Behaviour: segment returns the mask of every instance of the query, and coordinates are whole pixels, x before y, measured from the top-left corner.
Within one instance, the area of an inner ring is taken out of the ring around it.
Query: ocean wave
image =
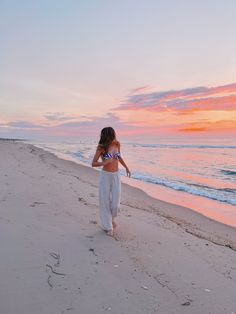
[[[221,169],[221,173],[226,174],[224,175],[236,176],[236,171],[234,170],[229,170]]]
[[[194,195],[205,197],[214,200],[230,204],[231,205],[236,205],[236,190],[227,188],[215,189],[215,188],[203,185],[203,186],[195,184],[190,184],[178,181],[171,181],[165,178],[149,176],[149,175],[142,174],[138,173],[133,173],[132,178],[142,181],[154,184],[163,186],[179,191],[185,192]]]
[[[176,168],[176,164],[169,162],[168,158],[159,165],[163,174],[166,169],[166,175],[161,176],[154,170],[150,176],[146,171],[148,168],[148,164],[150,164],[150,169],[154,169],[153,165],[157,162],[156,157],[151,156],[150,160],[146,159],[142,161],[143,152],[147,151],[147,155],[150,147],[157,148],[195,148],[206,149],[207,153],[211,153],[207,148],[236,148],[236,146],[230,146],[222,145],[218,146],[214,145],[193,145],[185,144],[181,145],[177,144],[147,144],[127,143],[125,149],[127,149],[127,154],[129,157],[130,151],[133,152],[133,147],[137,147],[137,157],[135,154],[134,163],[140,167],[132,170],[133,174],[132,176],[134,179],[162,186],[178,191],[186,192],[186,193],[203,197],[213,200],[233,205],[236,205],[236,189],[232,188],[224,188],[226,182],[235,180],[236,174],[235,168],[227,163],[227,166],[222,165],[217,169],[210,164],[207,164],[207,169],[205,165],[200,165],[203,170],[202,172],[197,174],[204,178],[212,178],[217,180],[218,186],[222,186],[222,188],[217,188],[206,185],[198,184],[198,180],[191,182],[178,176],[174,178],[169,170],[171,170],[189,173],[190,170],[189,165],[184,165],[183,168]],[[78,144],[72,147],[65,144],[61,145],[50,143],[40,143],[38,146],[54,153],[58,153],[61,155],[69,155],[75,158],[79,163],[83,164],[90,165],[92,160],[95,148],[90,145],[87,146]],[[121,174],[125,176],[125,171],[121,168]],[[196,166],[196,160],[191,162]],[[167,149],[167,157],[168,157],[170,153]],[[138,153],[142,151],[141,156]],[[130,166],[132,166],[132,162],[130,162]],[[231,155],[234,156],[234,151]]]
[[[177,149],[186,148],[190,148],[207,149],[236,149],[236,146],[234,145],[201,145],[183,144],[146,144],[138,143],[132,144],[131,143],[129,144],[133,146],[131,147],[135,147],[152,148],[172,148]]]

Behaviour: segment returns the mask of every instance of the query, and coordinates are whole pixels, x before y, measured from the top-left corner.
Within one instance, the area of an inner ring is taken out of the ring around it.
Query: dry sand
[[[122,184],[122,204],[115,238],[108,237],[99,226],[98,201],[98,172],[93,169],[60,159],[49,153],[24,142],[0,141],[1,180],[0,185],[0,244],[1,251],[0,274],[0,314],[98,314],[107,313],[118,314],[153,313],[170,314],[174,313],[209,314],[236,314],[236,229],[213,221],[188,209],[159,201],[150,197],[141,190]]]

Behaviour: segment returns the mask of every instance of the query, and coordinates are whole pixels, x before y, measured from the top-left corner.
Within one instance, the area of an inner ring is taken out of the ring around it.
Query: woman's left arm
[[[126,169],[126,173],[128,177],[131,177],[131,173],[123,158],[121,156],[120,148],[120,144],[118,141],[118,148],[120,155],[119,161],[124,168]]]

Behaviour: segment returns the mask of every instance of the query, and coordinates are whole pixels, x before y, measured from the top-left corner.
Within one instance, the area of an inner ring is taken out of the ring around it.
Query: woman
[[[100,215],[102,226],[108,235],[113,236],[113,231],[116,226],[115,219],[118,214],[120,203],[121,186],[119,170],[118,166],[119,162],[126,169],[126,173],[129,178],[131,174],[120,153],[120,143],[116,139],[116,133],[112,127],[106,127],[101,130],[100,140],[98,144],[97,149],[92,162],[92,167],[103,167],[100,173],[99,188],[99,197]],[[102,161],[98,161],[101,156]]]

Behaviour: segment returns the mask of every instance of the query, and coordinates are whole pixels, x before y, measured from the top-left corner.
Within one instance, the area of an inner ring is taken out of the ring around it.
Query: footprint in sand
[[[37,205],[43,205],[48,203],[43,202],[39,202],[37,201],[35,202],[29,206],[34,207]]]
[[[93,255],[98,256],[95,252],[95,249],[93,248],[89,248],[89,251],[93,253]]]
[[[88,204],[86,200],[82,197],[78,197],[79,202],[83,202],[85,206],[86,205]]]
[[[88,235],[85,237],[91,240],[94,239],[94,236],[90,235]]]
[[[57,267],[60,265],[60,254],[58,253],[52,252],[51,251],[50,256],[56,260],[56,264],[53,265]]]

